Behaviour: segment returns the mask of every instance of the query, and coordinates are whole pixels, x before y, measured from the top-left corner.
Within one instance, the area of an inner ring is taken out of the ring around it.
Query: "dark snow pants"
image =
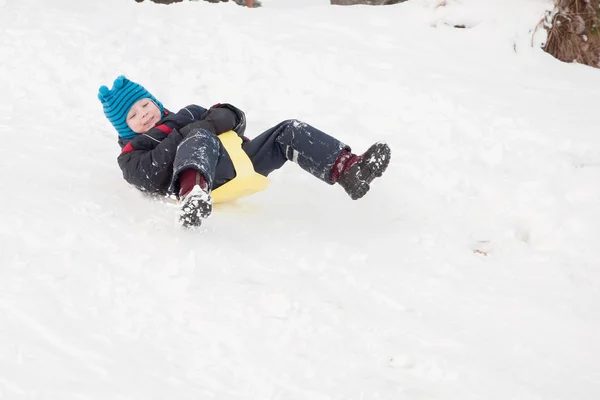
[[[327,134],[305,123],[295,120],[286,120],[264,132],[257,137],[243,144],[242,148],[249,157],[257,173],[266,176],[283,165],[287,161],[292,161],[314,176],[327,183],[331,184],[329,179],[332,167],[340,154],[343,150],[351,150],[348,146]],[[235,177],[235,171],[232,161],[216,135],[203,129],[199,129],[190,133],[179,145],[174,163],[174,172],[171,187],[171,192],[176,192],[178,188],[177,177],[180,172],[189,168],[193,168],[201,172],[213,190]]]

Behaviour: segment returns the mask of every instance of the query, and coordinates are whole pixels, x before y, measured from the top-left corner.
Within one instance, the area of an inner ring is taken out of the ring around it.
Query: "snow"
[[[600,228],[600,141],[595,111],[600,88],[599,70],[559,62],[531,45],[533,30],[553,2],[546,0],[449,0],[440,8],[435,0],[415,0],[389,7],[332,7],[327,0],[263,0],[263,8],[248,9],[230,4],[187,2],[170,6],[114,0],[0,0],[0,171],[0,265],[0,399],[249,399],[372,400],[379,399],[594,400],[600,398]],[[270,189],[234,203],[220,205],[199,231],[185,231],[176,224],[176,204],[152,199],[125,184],[115,160],[119,151],[115,132],[103,116],[96,94],[100,85],[109,84],[121,73],[142,84],[169,108],[229,102],[245,110],[251,138],[284,119],[296,118],[334,135],[360,152],[376,141],[387,140],[393,151],[390,169],[363,200],[351,202],[340,187],[329,187],[291,164],[272,175]],[[544,42],[542,31],[532,41]]]

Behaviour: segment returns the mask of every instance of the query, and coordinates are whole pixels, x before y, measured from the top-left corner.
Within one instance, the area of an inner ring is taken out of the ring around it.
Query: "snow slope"
[[[435,0],[414,0],[390,7],[331,7],[326,0],[264,0],[260,10],[198,1],[169,6],[122,0],[0,0],[0,188],[0,399],[279,399],[283,400],[560,399],[594,400],[600,398],[600,231],[600,140],[595,112],[600,91],[600,72],[587,67],[560,63],[531,45],[531,32],[551,2],[546,0],[457,0],[437,9]],[[269,190],[217,209],[201,230],[188,232],[176,225],[176,205],[146,197],[124,183],[115,159],[119,151],[114,131],[105,119],[96,96],[99,85],[109,84],[119,73],[143,84],[169,108],[229,101],[247,112],[250,137],[282,120],[296,117],[320,128],[362,151],[376,140],[386,140],[394,150],[390,168],[365,199],[352,203],[339,187],[328,187],[291,164],[273,174]]]

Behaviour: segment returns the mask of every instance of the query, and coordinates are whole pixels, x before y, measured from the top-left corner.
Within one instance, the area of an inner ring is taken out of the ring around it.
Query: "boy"
[[[235,131],[243,140],[242,149],[249,157],[256,172],[266,177],[289,160],[297,163],[300,167],[328,184],[339,183],[354,201],[365,195],[374,179],[381,176],[389,164],[391,153],[386,143],[375,143],[361,157],[352,153],[350,147],[314,127],[296,120],[283,121],[251,140],[244,137],[246,122],[244,112],[229,104],[217,104],[208,109],[195,105],[188,106],[176,113],[171,113],[153,96],[145,88],[120,75],[114,82],[111,90],[104,86],[100,87],[98,97],[103,105],[105,115],[120,135],[118,142],[122,149],[118,162],[125,180],[140,190],[163,195],[173,193],[179,196],[182,212],[180,220],[184,227],[197,227],[212,211],[211,191],[235,178],[236,174],[231,158],[218,139],[218,135],[231,130]]]

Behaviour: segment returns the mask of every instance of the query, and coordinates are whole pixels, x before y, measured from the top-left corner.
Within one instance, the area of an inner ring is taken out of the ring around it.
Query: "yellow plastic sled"
[[[230,201],[259,192],[267,188],[269,180],[266,177],[255,172],[252,164],[248,156],[242,149],[242,140],[235,131],[230,131],[217,135],[230,157],[233,163],[236,173],[236,177],[230,181],[212,191],[211,196],[214,203],[220,203]]]

